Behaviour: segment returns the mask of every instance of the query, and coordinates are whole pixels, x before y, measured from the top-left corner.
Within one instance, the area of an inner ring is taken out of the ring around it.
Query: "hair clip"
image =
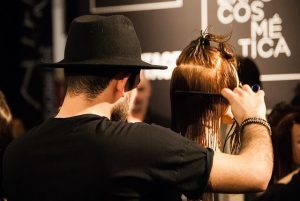
[[[200,38],[200,44],[204,46],[209,46],[210,44],[209,40],[205,38]]]
[[[200,33],[199,41],[200,45],[205,46],[209,46],[210,44],[210,42],[208,38],[206,38],[207,34],[205,34],[202,30]]]

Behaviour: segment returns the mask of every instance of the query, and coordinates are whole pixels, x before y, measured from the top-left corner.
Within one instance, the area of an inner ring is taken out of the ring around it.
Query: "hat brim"
[[[167,66],[155,65],[150,64],[141,60],[133,60],[123,59],[117,58],[119,59],[96,60],[86,60],[82,61],[70,62],[63,60],[59,62],[55,63],[52,63],[42,62],[39,64],[43,67],[54,68],[83,68],[81,69],[88,68],[94,68],[96,71],[96,68],[100,70],[103,69],[112,69],[110,68],[117,69],[158,69],[163,70],[168,68]]]

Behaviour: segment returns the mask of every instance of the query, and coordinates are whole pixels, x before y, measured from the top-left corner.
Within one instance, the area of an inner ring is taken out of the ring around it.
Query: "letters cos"
[[[281,54],[285,54],[287,57],[291,57],[291,52],[285,39],[281,34],[282,28],[282,20],[279,15],[280,14],[275,13],[271,18],[265,20],[265,14],[263,9],[266,2],[270,2],[272,0],[256,0],[251,2],[251,3],[247,0],[218,0],[218,6],[217,14],[219,21],[223,24],[229,24],[235,21],[238,23],[245,23],[250,21],[251,34],[251,38],[242,38],[238,40],[238,44],[242,47],[242,55],[246,57],[246,56],[250,56],[255,59],[258,55],[263,58],[277,57]]]

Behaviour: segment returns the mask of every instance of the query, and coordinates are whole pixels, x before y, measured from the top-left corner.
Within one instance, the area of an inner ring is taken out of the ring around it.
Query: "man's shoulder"
[[[169,128],[160,125],[154,124],[150,124],[142,122],[137,122],[133,123],[126,123],[123,125],[129,128],[129,130],[130,130],[134,132],[141,133],[141,132],[146,135],[146,134],[151,135],[170,135],[176,137],[182,137],[180,134],[175,132]]]

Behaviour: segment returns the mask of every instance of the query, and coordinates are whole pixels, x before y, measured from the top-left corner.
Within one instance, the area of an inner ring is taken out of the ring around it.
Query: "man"
[[[127,123],[123,121],[128,113],[128,107],[139,80],[140,69],[162,69],[166,67],[147,64],[140,59],[141,49],[131,21],[123,15],[114,16],[82,16],[75,19],[71,25],[65,51],[65,57],[61,62],[48,65],[65,68],[67,87],[67,92],[63,103],[57,116],[44,122],[10,145],[6,152],[4,160],[4,186],[9,201],[28,200],[34,201],[57,200],[71,201],[82,200],[86,201],[103,200],[179,200],[182,194],[189,198],[195,199],[200,197],[205,190],[212,191],[227,192],[259,191],[265,189],[271,176],[272,166],[272,148],[268,129],[264,123],[266,109],[264,101],[264,91],[254,93],[247,85],[242,88],[237,88],[233,91],[223,88],[222,93],[229,101],[236,119],[238,123],[244,123],[247,118],[255,117],[261,119],[260,123],[250,123],[243,127],[242,138],[243,147],[239,155],[234,156],[220,153],[215,153],[211,150],[200,147],[191,141],[163,127],[141,123]]]

